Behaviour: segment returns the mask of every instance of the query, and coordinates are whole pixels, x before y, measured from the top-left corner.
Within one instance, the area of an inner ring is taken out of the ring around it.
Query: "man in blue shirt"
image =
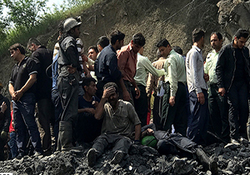
[[[123,96],[124,100],[130,100],[130,97],[122,79],[122,76],[117,64],[117,57],[116,50],[120,49],[123,46],[125,34],[124,34],[117,30],[118,31],[113,31],[111,34],[111,45],[105,47],[102,51],[98,57],[95,62],[95,74],[97,78],[98,81],[97,86],[97,92],[96,94],[98,98],[101,98],[102,96],[103,91],[103,87],[106,83],[110,82],[114,82],[120,85],[123,91]]]

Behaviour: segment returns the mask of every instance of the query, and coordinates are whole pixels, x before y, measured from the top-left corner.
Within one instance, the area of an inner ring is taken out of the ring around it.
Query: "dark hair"
[[[193,42],[198,42],[201,38],[205,36],[205,34],[204,30],[203,30],[199,28],[195,28],[192,33],[192,36]]]
[[[94,78],[90,77],[85,77],[83,78],[82,87],[85,92],[85,90],[84,86],[89,86],[91,82],[94,82],[95,84],[96,80]]]
[[[177,46],[173,46],[172,49],[176,52],[181,55],[183,55],[183,49],[182,51],[181,47]]]
[[[216,36],[217,34],[218,39],[221,40],[223,39],[222,34],[218,32],[212,32],[210,36],[211,39],[211,36],[215,34]]]
[[[161,40],[160,40],[156,46],[159,47],[157,48],[164,46],[162,47],[166,47],[171,44],[167,41],[169,40],[163,39]]]
[[[19,49],[20,53],[24,55],[25,55],[25,51],[24,46],[23,46],[19,43],[15,43],[14,45],[10,46],[9,51],[14,50],[15,50]]]
[[[118,87],[116,83],[113,82],[109,82],[105,84],[103,88],[104,89],[106,89],[110,87],[114,87],[116,89],[116,93],[118,93]]]
[[[28,40],[27,47],[28,48],[33,44],[37,45],[37,46],[41,45],[40,41],[39,41],[35,38],[31,38]]]
[[[117,40],[120,41],[124,39],[125,38],[125,34],[119,31],[120,30],[116,30],[112,32],[110,36],[110,40],[112,45],[114,45]]]
[[[92,49],[97,53],[99,52],[97,46],[93,46],[95,45],[91,46],[88,48],[88,52],[91,48]]]
[[[235,35],[238,39],[242,37],[244,38],[248,38],[249,34],[249,31],[245,30],[240,28],[241,29],[237,29],[239,30],[235,33]]]
[[[99,45],[103,48],[109,45],[109,39],[105,36],[101,36],[98,40],[97,45]]]
[[[133,43],[138,45],[142,47],[145,45],[145,39],[143,35],[141,34],[143,33],[138,33],[134,35],[133,35],[132,39]]]

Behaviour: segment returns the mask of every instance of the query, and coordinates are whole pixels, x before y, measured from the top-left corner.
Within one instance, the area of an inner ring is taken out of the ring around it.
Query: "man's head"
[[[105,36],[101,36],[98,40],[97,45],[98,51],[101,52],[103,48],[109,45],[109,39]]]
[[[210,36],[210,43],[213,49],[215,49],[216,53],[217,52],[221,49],[223,41],[223,37],[222,37],[221,33],[217,32],[212,32]]]
[[[37,50],[40,45],[41,47],[41,45],[40,41],[35,38],[30,38],[28,41],[27,45],[27,49],[28,49],[33,52]]]
[[[64,31],[64,33],[66,33],[75,38],[78,38],[80,35],[80,28],[81,22],[80,22],[73,18],[69,18],[67,19],[66,19],[63,25]]]
[[[140,33],[136,33],[138,34],[133,35],[131,42],[132,50],[135,52],[133,53],[138,53],[142,46],[143,47],[145,44],[145,40],[144,36]]]
[[[116,83],[112,82],[108,82],[110,83],[106,83],[103,88],[104,90],[110,88],[115,88],[115,92],[109,96],[108,101],[111,105],[113,107],[115,107],[118,101],[119,97],[118,87]]]
[[[249,31],[243,29],[239,29],[235,34],[233,44],[234,42],[234,47],[237,48],[242,49],[245,45],[246,41],[247,42],[249,35]]]
[[[195,28],[192,33],[192,36],[193,42],[198,44],[198,47],[199,45],[202,49],[204,46],[204,40],[205,34],[204,30],[203,30],[199,28]]]
[[[88,49],[88,57],[94,61],[96,60],[98,52],[98,50],[96,46],[90,46]]]
[[[161,56],[166,58],[169,54],[172,49],[170,43],[167,41],[169,40],[163,39],[162,40],[158,42],[157,46],[161,55]]]
[[[11,46],[10,45],[9,51],[12,58],[14,58],[14,60],[20,61],[21,57],[25,55],[25,50],[23,46],[19,43],[17,43],[15,44]]]
[[[177,46],[173,46],[172,49],[176,52],[181,55],[183,55],[183,49],[182,51],[181,47]]]
[[[119,31],[120,30],[116,30],[112,32],[110,36],[111,45],[117,50],[121,48],[124,44],[124,42],[125,34]]]
[[[87,95],[94,96],[96,93],[97,88],[96,87],[96,80],[94,78],[90,77],[87,77],[83,78],[83,81],[82,86],[84,90],[86,96]]]

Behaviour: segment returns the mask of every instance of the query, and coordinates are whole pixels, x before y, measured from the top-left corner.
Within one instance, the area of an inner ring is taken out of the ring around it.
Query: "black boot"
[[[207,170],[209,170],[213,173],[211,174],[217,174],[218,172],[218,166],[216,161],[215,160],[211,160],[202,149],[198,147],[197,149],[196,147],[196,154],[198,158],[198,160],[202,163],[203,167]]]

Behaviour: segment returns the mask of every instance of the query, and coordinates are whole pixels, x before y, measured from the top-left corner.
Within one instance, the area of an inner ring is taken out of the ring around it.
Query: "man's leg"
[[[206,138],[208,126],[208,115],[209,113],[208,108],[208,104],[207,93],[204,89],[202,92],[203,92],[205,98],[205,102],[202,106],[198,101],[197,95],[195,91],[190,92],[189,96],[190,98],[190,107],[191,115],[188,122],[187,137],[198,144],[205,144],[206,142]]]
[[[26,151],[26,146],[28,139],[26,136],[27,136],[27,128],[24,122],[23,118],[19,109],[20,104],[21,105],[20,101],[18,102],[12,101],[13,103],[13,118],[14,124],[16,135],[16,141],[19,155],[20,158],[25,155]]]
[[[239,104],[239,133],[240,137],[247,138],[246,124],[247,124],[249,110],[248,107],[248,96],[245,94],[248,94],[248,90],[247,85],[246,83],[243,83],[237,86],[238,90]]]
[[[140,90],[140,97],[134,101],[135,105],[135,109],[141,122],[141,126],[143,126],[147,125],[147,112],[148,106],[147,101],[148,103],[147,98],[147,96],[145,88],[146,87],[142,85],[138,85],[138,86]]]
[[[44,134],[42,138],[42,144],[43,150],[45,155],[50,155],[51,153],[51,137],[50,126],[50,122],[51,118],[55,118],[53,117],[54,111],[53,105],[51,99],[42,99],[37,102],[38,106],[38,118],[39,122],[41,125],[44,132]]]
[[[236,85],[234,82],[231,87],[229,92],[227,93],[227,97],[229,108],[229,116],[230,134],[230,138],[233,139],[238,140],[239,138],[239,119],[238,121],[239,113],[239,108],[238,100],[239,102],[238,95]]]
[[[35,95],[32,93],[28,93],[30,94],[25,94],[21,99],[21,104],[19,105],[19,109],[21,113],[23,120],[26,126],[30,136],[31,140],[31,142],[36,152],[42,153],[41,142],[41,140],[37,125],[35,121],[34,113],[35,105]]]
[[[175,103],[174,107],[175,107],[176,114],[174,118],[174,124],[175,132],[178,133],[183,134],[181,135],[186,136],[187,122],[187,116],[185,104],[186,104],[186,92],[185,85],[182,83],[178,83],[178,88],[175,99]]]
[[[217,100],[218,96],[216,90],[217,86],[215,85],[211,85],[209,89],[208,101],[208,105],[210,114],[210,122],[209,122],[211,125],[211,131],[216,134],[216,135],[220,137],[221,133],[221,118],[220,114],[219,105]]]
[[[156,126],[157,131],[158,130],[162,130],[161,121],[160,123],[161,119],[160,117],[161,115],[162,107],[161,103],[162,105],[162,98],[164,97],[155,96],[154,102],[154,106],[152,111],[153,113],[153,122]]]

